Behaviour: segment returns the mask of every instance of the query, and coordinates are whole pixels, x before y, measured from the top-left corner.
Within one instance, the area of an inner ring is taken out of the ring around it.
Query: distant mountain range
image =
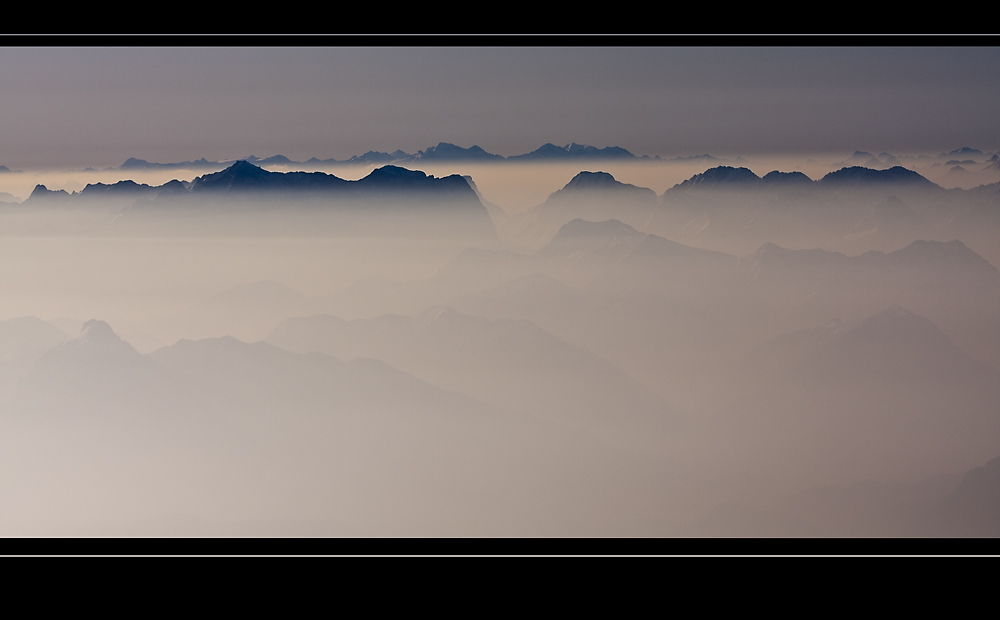
[[[281,154],[263,158],[251,155],[241,159],[259,166],[295,166],[368,165],[405,164],[416,162],[507,162],[524,163],[568,161],[657,161],[683,163],[703,162],[708,163],[728,161],[708,154],[662,158],[658,155],[637,155],[619,146],[598,147],[574,143],[562,146],[547,143],[528,153],[507,156],[491,153],[476,145],[467,148],[445,142],[412,153],[399,150],[392,152],[371,151],[342,160],[311,158],[305,161],[295,161]],[[995,162],[998,155],[967,147],[963,147],[934,157],[895,155],[885,152],[876,155],[860,150],[842,161],[835,163],[832,167],[863,167],[875,169],[887,169],[901,165],[900,159],[943,162],[947,159],[951,165],[960,160],[964,163]],[[238,160],[210,161],[204,158],[198,160],[169,163],[156,163],[132,157],[126,160],[118,170],[157,169],[221,170],[230,166]],[[734,161],[744,161],[738,157]]]
[[[660,156],[636,155],[621,147],[611,146],[602,148],[574,143],[563,146],[548,143],[528,153],[506,157],[488,152],[476,145],[467,148],[446,142],[442,142],[413,154],[398,150],[391,153],[372,151],[343,160],[311,158],[303,162],[295,161],[283,155],[261,158],[251,155],[241,160],[260,166],[281,165],[291,166],[370,165],[403,164],[418,162],[457,162],[461,161],[476,162],[528,162],[628,160],[653,160],[687,162],[702,161],[709,162],[725,160],[706,154],[662,160]],[[203,158],[197,160],[169,163],[157,163],[130,157],[117,169],[124,170],[161,169],[218,170],[229,167],[238,160],[210,161]]]
[[[85,199],[96,198],[103,200],[116,197],[136,198],[141,197],[219,196],[225,194],[259,194],[263,193],[344,195],[358,198],[402,191],[412,195],[431,193],[450,193],[473,199],[478,203],[478,198],[465,179],[458,175],[436,178],[421,172],[393,166],[382,166],[360,180],[352,181],[320,172],[271,172],[241,159],[221,171],[200,176],[189,182],[174,180],[160,186],[138,184],[131,180],[124,180],[110,185],[101,183],[89,184],[81,191],[70,194],[63,190],[52,191],[39,184],[25,202],[37,202],[75,198]]]
[[[271,172],[241,159],[220,172],[206,174],[186,183],[176,179],[157,187],[126,180],[111,184],[88,184],[81,192],[52,191],[39,184],[21,207],[35,213],[69,211],[101,210],[104,216],[90,223],[104,230],[161,231],[178,226],[194,234],[262,231],[271,234],[329,233],[344,234],[462,236],[496,240],[497,233],[487,211],[469,182],[459,174],[438,178],[419,171],[388,165],[376,169],[360,180],[352,181],[321,172]],[[274,215],[275,221],[258,221]]]

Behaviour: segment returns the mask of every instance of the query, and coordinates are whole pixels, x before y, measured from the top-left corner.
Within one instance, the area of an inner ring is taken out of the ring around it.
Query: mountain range
[[[263,158],[248,156],[243,160],[259,166],[284,165],[379,165],[394,164],[403,165],[418,162],[453,162],[457,161],[490,162],[512,161],[517,162],[593,160],[619,160],[650,159],[649,156],[637,156],[625,149],[617,146],[601,148],[573,143],[561,147],[548,143],[528,153],[506,157],[488,152],[476,145],[467,148],[444,142],[412,154],[399,150],[391,153],[372,151],[343,160],[312,158],[303,162],[294,161],[282,155]],[[124,170],[155,169],[221,169],[231,166],[235,161],[209,161],[205,159],[172,163],[155,163],[136,158],[129,158],[117,169]],[[697,157],[709,160],[716,159],[707,155]]]
[[[45,217],[46,211],[55,210],[64,223],[70,217],[85,218],[93,231],[103,234],[279,234],[461,237],[473,239],[496,239],[496,231],[489,214],[468,182],[460,174],[437,178],[419,171],[393,166],[379,167],[360,180],[352,181],[321,172],[271,172],[245,161],[238,161],[224,170],[200,176],[189,182],[174,180],[156,187],[127,180],[111,184],[88,184],[81,192],[52,191],[39,184],[19,208],[9,212]]]

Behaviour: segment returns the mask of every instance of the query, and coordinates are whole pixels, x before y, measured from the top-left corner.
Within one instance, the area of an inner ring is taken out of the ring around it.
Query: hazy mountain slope
[[[746,458],[753,459],[768,453],[775,464],[787,459],[804,472],[812,466],[834,476],[888,479],[910,474],[930,475],[972,466],[1000,449],[1000,372],[967,356],[930,321],[898,306],[893,306],[849,329],[841,330],[799,348],[799,354],[780,377],[758,385],[756,394],[732,405],[735,437],[747,448]],[[765,363],[763,359],[754,359],[748,365]]]
[[[171,341],[181,338],[194,339],[229,336],[252,342],[263,339],[276,323],[290,317],[316,312],[321,308],[320,301],[308,297],[278,282],[263,281],[237,285],[162,321],[161,330],[172,335]]]
[[[996,347],[1000,342],[1000,319],[995,310],[1000,302],[1000,272],[958,240],[947,242],[917,241],[900,250],[890,253],[873,252],[851,257],[818,249],[792,251],[769,243],[739,260],[741,283],[733,290],[736,297],[727,308],[728,320],[757,325],[773,333],[817,325],[838,318],[849,321],[863,318],[896,302],[929,318],[975,358],[997,365],[1000,361]]]
[[[18,381],[28,373],[36,360],[55,346],[71,338],[68,334],[37,317],[29,316],[0,321],[0,402],[4,401],[12,395]]]
[[[565,342],[526,320],[492,320],[466,315],[447,307],[434,307],[412,317],[385,316],[365,321],[344,321],[331,316],[304,317],[285,321],[267,338],[268,342],[296,352],[319,351],[347,359],[361,356],[380,359],[440,387],[462,392],[506,409],[525,411],[544,418],[591,428],[667,427],[678,422],[678,412],[613,365],[594,354]]]
[[[569,286],[541,273],[513,280],[490,290],[456,297],[449,303],[464,312],[496,319],[528,319],[565,340],[606,357],[662,397],[684,409],[704,405],[705,381],[717,374],[717,356],[734,342],[734,335],[700,308],[640,289],[621,291],[588,290]]]
[[[614,219],[624,222],[638,229],[644,229],[656,206],[657,198],[653,190],[619,182],[606,172],[585,172],[580,173],[561,189],[553,193],[541,204],[525,212],[510,217],[503,232],[506,238],[533,248],[541,247],[565,224],[577,218],[594,221]]]
[[[190,184],[168,184],[152,190],[149,198],[136,201],[122,212],[107,229],[108,234],[186,234],[203,235],[224,234],[339,236],[373,236],[437,238],[463,237],[480,240],[496,240],[497,234],[490,216],[469,184],[459,175],[437,178],[422,172],[389,165],[376,169],[360,180],[350,181],[323,172],[270,172],[245,161],[238,161],[224,170],[195,178]]]
[[[382,363],[363,359],[345,362],[321,354],[299,355],[263,343],[247,344],[231,338],[181,342],[144,357],[136,353],[102,322],[89,322],[83,335],[43,355],[25,384],[15,407],[0,416],[3,471],[22,473],[4,482],[0,522],[5,532],[53,532],[90,523],[169,522],[168,515],[184,514],[212,522],[276,520],[275,533],[294,531],[297,523],[321,521],[335,524],[331,533],[381,535],[592,535],[666,532],[662,474],[658,462],[617,448],[586,433],[509,414],[459,394],[443,391]],[[619,500],[623,493],[632,498],[624,510]]]
[[[822,247],[828,250],[856,253],[871,250],[894,251],[917,239],[972,238],[957,234],[949,223],[975,207],[979,200],[973,192],[943,189],[914,171],[897,166],[886,169],[875,169],[855,166],[833,171],[814,183],[806,177],[773,171],[761,179],[748,169],[719,166],[672,187],[662,195],[654,216],[644,230],[688,244],[742,255],[767,242],[787,247]],[[907,214],[885,202],[891,197],[908,205]]]
[[[966,473],[957,488],[947,497],[930,506],[915,524],[910,533],[918,535],[946,537],[1000,537],[1000,457],[996,457],[981,466]]]

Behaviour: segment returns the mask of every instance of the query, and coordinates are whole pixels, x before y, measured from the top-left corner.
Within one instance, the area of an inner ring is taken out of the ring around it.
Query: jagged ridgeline
[[[86,232],[97,234],[171,234],[194,235],[241,234],[277,236],[427,237],[493,240],[498,236],[486,209],[467,181],[460,174],[439,178],[418,171],[392,166],[379,167],[360,180],[352,181],[321,172],[270,172],[245,161],[238,161],[225,170],[197,177],[191,183],[174,180],[156,187],[123,181],[111,185],[93,184],[78,193],[52,192],[40,185],[23,206],[37,212],[47,207],[61,210],[106,209],[107,216],[93,223]]]

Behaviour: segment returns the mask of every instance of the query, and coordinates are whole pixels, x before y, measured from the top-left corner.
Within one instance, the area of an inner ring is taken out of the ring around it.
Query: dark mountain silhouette
[[[209,161],[204,158],[197,160],[172,163],[155,163],[140,159],[134,158],[129,158],[118,168],[122,170],[137,169],[190,169],[194,170],[199,169],[212,168],[217,169],[225,167],[226,164],[222,162]]]
[[[687,162],[700,161],[710,162],[713,161],[721,161],[721,159],[707,154],[701,154],[703,155],[685,156],[681,156],[673,158],[667,161]]]
[[[597,160],[602,159],[634,159],[635,155],[620,147],[609,147],[601,148],[573,143],[562,147],[557,146],[551,143],[547,143],[534,151],[525,154],[508,157],[507,159],[513,161],[549,161],[587,159]]]
[[[885,170],[875,170],[859,166],[854,166],[829,173],[819,180],[819,184],[824,187],[862,186],[879,184],[884,185],[907,185],[930,188],[938,186],[917,173],[900,166],[895,166]]]
[[[369,151],[359,156],[356,155],[341,163],[356,165],[383,165],[413,157],[413,155],[398,150],[391,153]]]
[[[985,154],[981,150],[967,147],[961,147],[950,152],[939,155],[940,158],[951,157],[949,158],[964,157],[972,157],[976,156],[985,157]]]
[[[812,186],[815,182],[803,173],[795,171],[791,172],[781,172],[776,170],[766,174],[761,180],[761,186],[770,187],[791,188]]]
[[[203,192],[317,191],[328,190],[349,182],[337,177],[320,172],[310,173],[283,173],[267,171],[246,161],[238,161],[231,166],[222,171],[196,178],[192,183],[191,191],[194,193]]]
[[[440,142],[437,146],[430,147],[412,156],[413,161],[504,161],[504,156],[489,153],[476,145],[469,148],[465,148],[449,143]]]
[[[451,195],[479,202],[475,193],[460,175],[437,178],[419,171],[393,166],[385,166],[376,169],[360,180],[350,181],[323,172],[270,172],[245,161],[238,161],[225,170],[196,178],[191,184],[191,193],[293,193],[298,192],[361,198],[378,197],[386,193],[406,193],[415,197],[426,194]]]
[[[99,198],[103,199],[111,197],[132,199],[153,194],[158,190],[162,190],[163,186],[159,188],[155,188],[145,184],[138,184],[131,180],[125,180],[112,184],[97,183],[95,184],[89,184],[80,192],[80,196],[86,198]]]
[[[379,167],[360,180],[350,181],[322,172],[271,172],[245,161],[239,161],[224,170],[195,178],[189,185],[175,181],[149,191],[150,199],[137,201],[113,222],[113,226],[121,230],[138,227],[148,231],[168,231],[180,226],[189,234],[258,233],[266,229],[270,234],[407,235],[446,237],[465,235],[471,238],[496,239],[496,230],[485,207],[467,181],[459,175],[437,178],[418,171],[392,166]]]
[[[58,204],[67,202],[71,198],[71,194],[63,190],[48,190],[45,185],[37,184],[29,197],[23,203],[37,203]]]
[[[568,199],[575,194],[594,191],[615,193],[621,196],[628,195],[647,195],[653,191],[617,181],[611,174],[603,172],[591,172],[583,171],[578,174],[561,189],[550,196],[550,200],[554,202],[564,199]]]
[[[285,156],[279,154],[267,158],[255,160],[255,164],[259,166],[272,165],[280,165],[299,164],[302,162],[296,162]]]
[[[728,166],[719,166],[708,170],[703,173],[695,175],[691,178],[675,186],[667,191],[699,189],[713,189],[740,190],[757,186],[762,179],[747,168],[736,168]]]
[[[618,220],[640,229],[650,218],[657,203],[656,193],[651,190],[619,182],[610,174],[603,172],[584,172],[579,173],[561,189],[549,195],[545,202],[525,212],[509,218],[505,233],[522,243],[526,243],[537,248],[544,244],[563,226],[573,220],[581,218],[590,221]]]
[[[844,161],[833,164],[833,166],[838,166],[845,167],[863,165],[875,158],[874,155],[868,152],[856,151]]]
[[[712,168],[667,190],[661,197],[659,206],[641,229],[687,244],[744,255],[766,242],[793,247],[816,247],[852,253],[870,250],[892,251],[916,239],[945,235],[949,238],[969,237],[964,233],[963,214],[972,209],[981,208],[984,214],[996,209],[983,205],[984,199],[969,190],[946,190],[917,173],[898,166],[886,169],[877,169],[855,166],[834,171],[814,183],[802,174],[773,172],[759,180],[751,170],[728,167]],[[881,226],[859,227],[859,223],[890,195],[903,199],[917,217],[905,226]]]

